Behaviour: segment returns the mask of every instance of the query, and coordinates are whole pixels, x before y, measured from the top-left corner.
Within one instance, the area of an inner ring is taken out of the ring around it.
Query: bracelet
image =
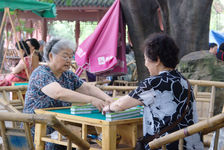
[[[185,136],[189,136],[190,135],[187,128],[184,128],[184,134]]]

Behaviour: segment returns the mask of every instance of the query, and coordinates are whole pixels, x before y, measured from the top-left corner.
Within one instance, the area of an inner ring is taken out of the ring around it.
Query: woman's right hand
[[[91,102],[93,106],[97,107],[97,109],[101,112],[105,105],[106,106],[107,105],[106,102],[97,98],[93,98]]]

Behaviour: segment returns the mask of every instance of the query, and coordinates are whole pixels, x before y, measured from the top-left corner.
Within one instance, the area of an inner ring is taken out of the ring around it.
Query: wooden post
[[[35,138],[34,144],[35,142],[35,149],[38,150],[44,150],[45,146],[45,143],[41,140],[41,136],[42,137],[46,135],[46,124],[44,124],[36,123],[35,126],[35,136],[34,140]]]
[[[36,150],[34,149],[33,138],[32,137],[30,128],[29,123],[24,123],[24,127],[26,136],[28,142],[29,148],[31,150]]]
[[[179,138],[179,147],[178,145],[179,149],[179,150],[183,150],[184,140],[182,137],[180,140]]]
[[[220,131],[219,133],[220,129],[217,129],[215,133],[215,137],[213,150],[217,150],[218,148],[219,135]]]
[[[47,19],[45,18],[40,21],[43,23],[42,30],[42,40],[46,41],[47,39],[46,40],[47,34],[47,29],[48,31],[47,26]]]
[[[77,48],[79,44],[80,30],[80,21],[76,21],[75,28],[75,38],[76,42],[76,46]]]
[[[67,150],[72,150],[72,144],[71,140],[68,139],[67,148]]]
[[[86,124],[82,124],[82,139],[85,139],[83,140],[87,141],[87,125]]]
[[[1,133],[2,138],[3,142],[3,148],[4,150],[8,150],[9,148],[8,141],[7,143],[6,131],[6,127],[4,121],[0,121]]]
[[[131,133],[132,141],[131,139],[132,143],[132,146],[135,147],[137,138],[137,124],[132,124],[132,128]]]
[[[214,107],[215,97],[216,90],[215,86],[212,86],[211,93],[211,100],[209,108],[209,117],[212,117],[214,112],[214,108],[212,107]]]

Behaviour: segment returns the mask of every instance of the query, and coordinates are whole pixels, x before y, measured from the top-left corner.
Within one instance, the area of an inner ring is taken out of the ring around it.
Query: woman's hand
[[[106,104],[107,103],[97,98],[94,98],[91,102],[93,106],[98,107],[96,108],[100,111],[102,111],[102,110]]]
[[[105,115],[106,112],[110,112],[111,110],[110,109],[110,105],[106,105],[103,109],[102,111]]]
[[[14,71],[14,67],[11,67],[9,68],[12,73]]]

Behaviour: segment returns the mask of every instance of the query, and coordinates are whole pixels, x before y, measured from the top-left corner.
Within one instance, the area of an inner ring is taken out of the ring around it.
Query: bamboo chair
[[[0,94],[2,94],[3,99],[0,99],[0,103],[4,108],[10,112],[14,112],[19,111],[20,113],[23,109],[24,103],[24,97],[23,92],[24,94],[27,89],[27,86],[23,85],[19,86],[4,86],[0,87]],[[16,94],[17,99],[13,99],[12,93]],[[11,105],[9,108],[9,104]],[[11,97],[10,95],[11,93]]]
[[[210,132],[219,130],[220,128],[224,127],[224,113],[222,113],[220,114],[205,120],[199,122],[184,129],[182,129],[172,133],[149,142],[149,145],[151,149],[161,148],[162,146],[162,150],[166,150],[166,144],[171,143],[175,141],[179,140],[179,150],[183,150],[183,138],[200,132],[204,134],[210,133]],[[215,139],[214,150],[217,150],[218,136]],[[187,132],[188,134],[186,135],[185,133]],[[218,135],[217,133],[216,135]]]
[[[136,86],[138,82],[139,81],[132,81],[118,80],[114,80],[113,85],[116,86]]]
[[[194,93],[197,104],[197,108],[198,116],[199,121],[201,121],[212,117],[214,112],[214,104],[215,98],[216,88],[224,88],[224,82],[211,81],[199,80],[189,80],[192,85],[193,85],[194,89]],[[212,134],[210,133],[211,134],[203,135],[203,139],[204,145],[209,147],[212,138]],[[204,87],[204,91],[203,89]]]
[[[131,91],[137,88],[136,86],[98,86],[100,89],[106,92],[112,92],[112,97],[117,97],[126,95]]]
[[[67,142],[67,150],[71,150],[72,148],[72,143],[74,143],[75,144],[77,149],[80,150],[85,150],[89,149],[90,145],[85,141],[75,134],[53,115],[45,115],[29,114],[17,113],[7,112],[3,112],[1,113],[0,114],[0,119],[1,133],[3,141],[3,150],[34,150],[33,137],[32,139],[30,128],[30,124],[35,123],[43,123],[50,126],[59,132],[68,139]],[[24,123],[24,129],[14,129],[6,127],[5,122],[6,121],[13,121],[20,122]],[[13,140],[17,138],[18,141],[22,141],[25,143],[13,143]]]

